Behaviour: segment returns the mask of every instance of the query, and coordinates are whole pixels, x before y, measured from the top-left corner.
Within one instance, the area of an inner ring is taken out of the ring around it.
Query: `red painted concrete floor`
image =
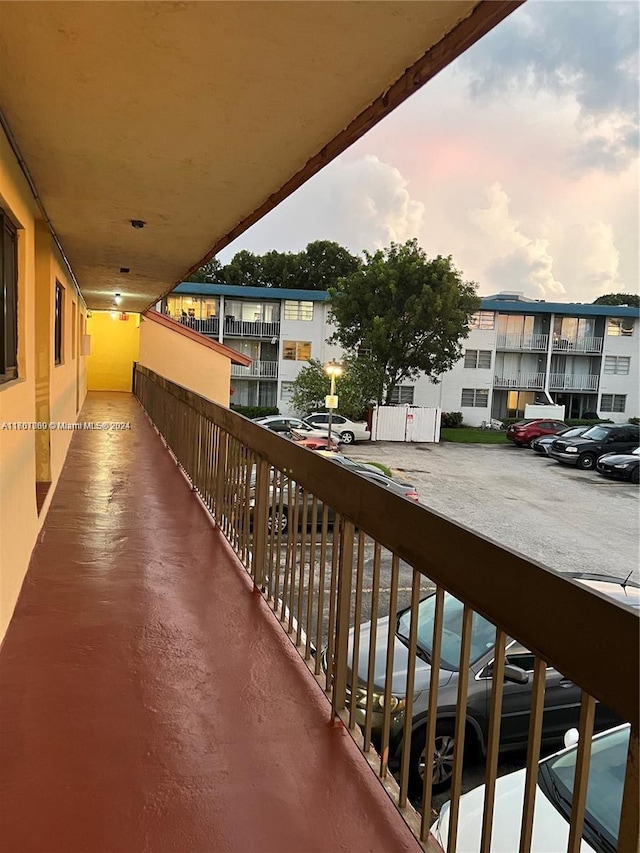
[[[20,600],[0,654],[0,847],[3,853],[201,853],[221,851],[299,853],[346,851],[414,852],[419,847],[344,729],[330,726],[328,703],[220,535],[210,523],[132,395],[93,393],[83,409],[82,420],[131,422],[131,431],[76,433],[29,569]]]

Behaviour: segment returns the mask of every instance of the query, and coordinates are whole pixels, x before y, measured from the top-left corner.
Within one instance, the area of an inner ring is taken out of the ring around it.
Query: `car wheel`
[[[342,442],[345,444],[351,444],[355,442],[355,437],[354,433],[349,431],[345,431],[340,434]]]
[[[436,724],[436,732],[434,754],[434,760],[432,770],[432,791],[436,793],[441,792],[449,788],[452,781],[455,738],[454,740],[455,726],[454,721],[444,721]],[[410,786],[413,794],[421,796],[425,769],[425,749],[426,727],[422,727],[413,734],[412,741],[410,771]]]
[[[585,470],[591,470],[595,467],[596,463],[596,458],[593,454],[587,453],[580,456],[577,464],[580,469]]]
[[[632,472],[631,477],[631,482],[635,484],[636,484],[640,483],[640,467],[636,467]]]
[[[530,449],[531,448],[533,447],[533,443],[535,440],[535,438],[531,438],[527,443],[527,445]]]
[[[267,529],[270,534],[275,527],[275,532],[285,533],[288,528],[288,514],[286,508],[283,508],[281,513],[278,508],[273,508],[270,510],[267,522]]]

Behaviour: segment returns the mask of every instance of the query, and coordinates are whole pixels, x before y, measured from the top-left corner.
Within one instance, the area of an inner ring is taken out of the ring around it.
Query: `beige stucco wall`
[[[41,222],[36,204],[4,133],[0,129],[0,206],[18,228],[18,378],[0,385],[0,642],[10,620],[28,565],[32,550],[49,504],[73,433],[69,431],[48,429],[48,421],[74,422],[85,395],[85,370],[78,346],[74,356],[72,319],[74,302],[76,323],[79,328],[86,310],[45,225]],[[65,290],[64,310],[63,359],[59,366],[54,365],[53,342],[53,309],[56,278]],[[37,515],[35,483],[37,479],[50,479],[52,483],[43,511]],[[49,415],[45,431],[32,428],[47,411]],[[14,423],[28,426],[20,429],[13,428]],[[40,322],[36,326],[36,301]]]
[[[228,357],[188,338],[179,333],[143,316],[140,331],[140,352],[139,363],[168,379],[212,401],[228,406],[230,399],[230,361]]]

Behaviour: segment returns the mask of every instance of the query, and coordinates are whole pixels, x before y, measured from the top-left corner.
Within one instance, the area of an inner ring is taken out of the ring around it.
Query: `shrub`
[[[250,419],[251,419],[273,415],[278,415],[279,411],[277,407],[244,406],[231,404],[230,408],[234,411]]]
[[[565,419],[565,423],[569,426],[593,426],[599,423],[614,423],[609,419]]]
[[[441,428],[457,428],[462,426],[463,420],[463,416],[461,412],[443,412],[441,416]]]
[[[640,424],[640,418],[636,417],[632,417],[631,419],[630,417],[628,423],[636,425]]]

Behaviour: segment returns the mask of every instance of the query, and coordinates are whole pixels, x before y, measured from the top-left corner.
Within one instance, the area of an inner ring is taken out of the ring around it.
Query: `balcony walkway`
[[[417,843],[343,727],[330,725],[329,703],[217,530],[211,524],[132,395],[92,393],[83,409],[81,421],[131,421],[131,431],[77,431],[36,548],[20,599],[0,655],[0,845],[6,853],[262,853],[417,851]]]

